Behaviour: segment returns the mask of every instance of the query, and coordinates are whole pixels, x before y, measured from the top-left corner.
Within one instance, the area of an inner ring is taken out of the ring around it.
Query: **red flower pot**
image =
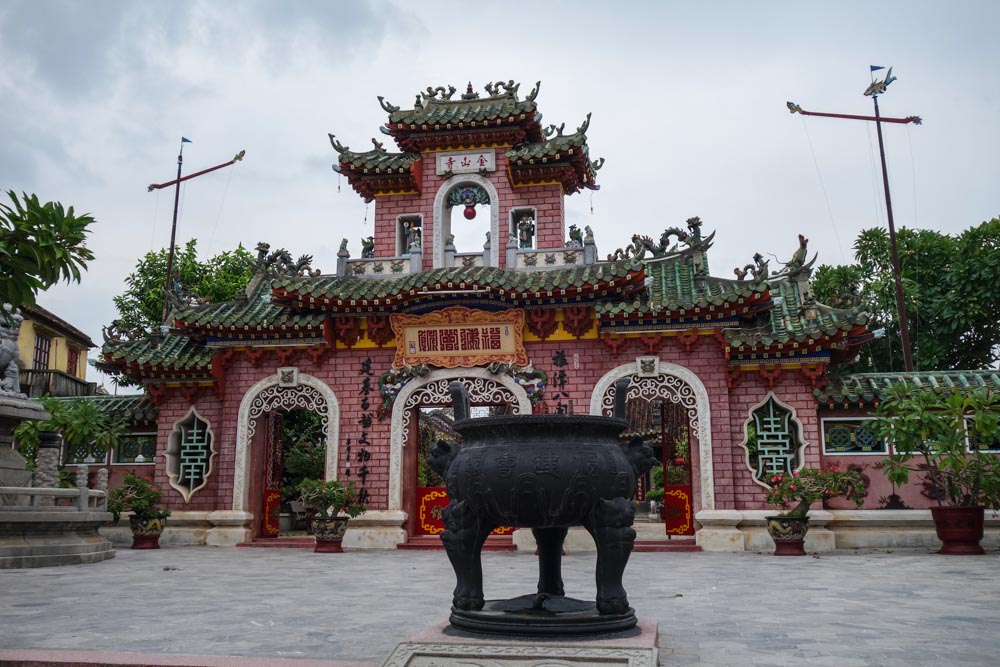
[[[947,555],[981,555],[985,553],[980,543],[984,535],[984,506],[976,507],[932,507],[931,511],[938,539],[942,540],[942,547],[937,553]]]

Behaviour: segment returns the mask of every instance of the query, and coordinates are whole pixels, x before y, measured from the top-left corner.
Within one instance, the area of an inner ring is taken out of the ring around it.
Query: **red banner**
[[[449,501],[444,487],[417,487],[417,493],[418,501],[416,530],[419,535],[437,535],[444,531],[443,512]],[[490,534],[495,535],[510,535],[513,531],[512,527],[499,527]]]
[[[671,535],[694,535],[693,512],[691,494],[692,486],[673,486],[669,485],[664,487],[663,509],[660,516],[664,519],[666,534]]]

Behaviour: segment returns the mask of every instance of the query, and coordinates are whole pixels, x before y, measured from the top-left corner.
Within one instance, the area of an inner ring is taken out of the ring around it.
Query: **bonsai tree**
[[[131,511],[140,523],[153,519],[166,519],[171,511],[157,507],[162,499],[162,493],[153,482],[130,473],[125,476],[122,485],[111,491],[108,498],[108,510],[113,514],[113,525],[117,525],[123,511]]]
[[[836,464],[825,469],[813,468],[803,468],[790,474],[778,474],[770,477],[769,481],[771,486],[766,498],[767,504],[780,505],[786,508],[794,503],[794,507],[779,516],[803,518],[807,516],[810,506],[816,501],[844,497],[852,501],[859,509],[863,502],[865,492],[861,475],[856,471],[841,470]]]
[[[366,506],[360,502],[358,494],[352,481],[346,485],[336,480],[325,481],[316,479],[305,479],[298,484],[299,500],[308,508],[315,511],[315,519],[324,520],[333,520],[341,514],[346,514],[353,518],[365,511]]]
[[[984,451],[1000,449],[1000,395],[987,389],[981,389],[968,392],[941,392],[900,385],[891,387],[889,396],[877,406],[874,430],[892,444],[892,454],[884,463],[884,472],[888,479],[899,486],[908,483],[911,472],[924,472],[933,497],[938,506],[983,506],[995,510],[1000,509],[1000,461],[996,454]]]
[[[650,489],[646,491],[645,495],[646,501],[662,502],[664,496],[663,479],[663,467],[662,465],[654,467],[650,471]]]

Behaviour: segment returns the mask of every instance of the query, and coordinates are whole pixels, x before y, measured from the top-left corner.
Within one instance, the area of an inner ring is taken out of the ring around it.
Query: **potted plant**
[[[335,480],[326,481],[315,479],[306,479],[298,484],[299,499],[305,507],[315,512],[312,522],[316,545],[314,551],[322,553],[338,553],[342,551],[341,543],[347,527],[348,517],[352,518],[357,516],[367,508],[360,500],[353,483],[343,484]]]
[[[158,507],[162,497],[161,491],[153,482],[130,473],[125,475],[122,485],[111,491],[108,497],[108,509],[113,515],[113,525],[117,525],[123,512],[131,512],[129,522],[133,537],[132,549],[159,549],[159,539],[170,511]]]
[[[790,474],[778,474],[769,478],[770,488],[766,498],[767,504],[780,505],[786,508],[794,504],[791,509],[778,515],[765,516],[768,531],[775,543],[774,555],[785,556],[805,556],[804,541],[808,528],[808,512],[811,505],[820,500],[827,500],[837,497],[845,497],[853,502],[860,508],[863,502],[865,493],[863,481],[859,471],[842,470],[835,464],[824,469],[809,467],[800,469]]]
[[[1000,447],[1000,394],[986,389],[942,392],[896,384],[876,409],[875,431],[891,443],[892,452],[884,464],[883,472],[896,485],[907,484],[911,472],[923,473],[932,499],[937,503],[931,509],[937,535],[942,542],[941,554],[954,555],[984,554],[980,542],[983,536],[985,508],[1000,510],[1000,461],[994,452]]]

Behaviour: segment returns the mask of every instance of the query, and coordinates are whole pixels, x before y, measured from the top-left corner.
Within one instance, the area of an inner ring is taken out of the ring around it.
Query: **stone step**
[[[636,539],[632,552],[698,552],[702,551],[701,547],[696,545],[694,538],[678,538],[668,539],[665,537],[662,539]]]
[[[305,548],[312,549],[316,546],[314,537],[299,537],[285,538],[279,537],[277,538],[255,538],[249,542],[238,543],[236,547],[267,548]]]
[[[409,538],[406,543],[397,544],[397,549],[406,550],[444,550],[444,546],[439,536],[414,536]],[[488,537],[483,547],[482,551],[515,551],[516,549],[511,536],[506,535]]]

